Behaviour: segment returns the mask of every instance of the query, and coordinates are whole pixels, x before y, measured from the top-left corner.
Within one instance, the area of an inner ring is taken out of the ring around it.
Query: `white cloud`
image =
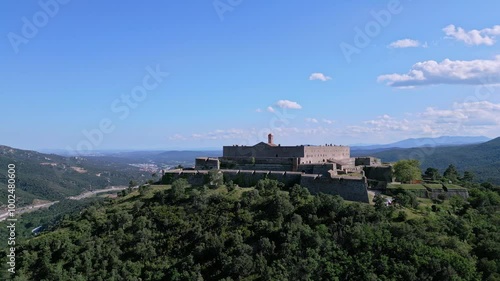
[[[322,119],[322,122],[329,124],[332,124],[336,121],[332,120],[326,119]]]
[[[454,39],[458,41],[461,41],[468,45],[480,45],[484,44],[489,46],[495,44],[495,37],[500,34],[500,25],[496,25],[491,28],[487,28],[480,30],[473,29],[475,30],[466,31],[460,27],[456,27],[453,25],[449,25],[442,29],[449,38]]]
[[[378,117],[377,118],[377,119],[365,121],[364,123],[367,124],[372,125],[372,128],[376,131],[386,130],[399,131],[406,131],[410,130],[410,123],[407,119],[399,120],[393,118],[386,114],[383,115]]]
[[[274,108],[270,106],[268,108],[267,106],[267,111],[272,113],[275,112]]]
[[[331,77],[324,75],[326,74],[320,73],[313,73],[309,76],[309,80],[319,80],[324,82],[332,79]]]
[[[486,60],[454,61],[446,59],[439,63],[432,60],[415,63],[407,74],[390,74],[380,75],[377,79],[378,82],[387,81],[387,85],[394,87],[409,87],[422,85],[445,84],[465,84],[478,85],[495,84],[500,83],[500,55],[497,55],[493,60]]]
[[[259,113],[263,111],[259,108],[257,108],[256,111],[257,112]]]
[[[403,48],[416,47],[420,47],[421,45],[421,44],[418,40],[408,39],[402,39],[391,43],[391,44],[388,45],[389,48]],[[427,45],[427,43],[425,43],[425,48]]]
[[[318,120],[314,118],[305,118],[306,122],[314,123],[318,123]]]
[[[344,133],[359,137],[359,135],[369,135],[374,137],[385,136],[392,136],[393,139],[401,139],[409,137],[418,136],[465,135],[496,135],[500,134],[500,103],[498,104],[486,101],[479,101],[477,102],[469,102],[455,103],[449,108],[444,109],[429,107],[425,111],[414,114],[413,118],[395,118],[388,115],[383,115],[371,120],[366,121],[359,125],[348,126]]]
[[[497,104],[486,101],[481,101],[479,102],[473,102],[455,103],[451,109],[444,110],[431,107],[427,108],[425,112],[421,113],[420,117],[433,120],[437,124],[454,125],[458,124],[462,127],[487,126],[500,126],[500,104]]]
[[[174,135],[169,137],[169,140],[184,140],[187,139],[183,136],[179,134],[174,134]]]
[[[301,105],[296,102],[287,100],[279,100],[276,104],[277,106],[281,108],[296,109],[301,109],[302,107]]]

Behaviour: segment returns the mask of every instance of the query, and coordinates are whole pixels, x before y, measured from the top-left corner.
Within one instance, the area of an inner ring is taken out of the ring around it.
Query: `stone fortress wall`
[[[323,193],[327,194],[338,195],[347,200],[369,203],[367,188],[367,181],[366,177],[338,177],[322,174],[307,174],[300,172],[279,171],[239,170],[223,170],[218,171],[224,175],[223,176],[226,182],[230,181],[243,187],[248,187],[255,186],[259,180],[266,179],[272,179],[281,182],[286,186],[290,187],[297,184],[307,188],[312,194]],[[208,183],[208,171],[184,170],[172,170],[165,172],[164,179],[166,175],[169,180],[165,183],[170,183],[179,178],[185,178],[190,184],[200,186]]]
[[[293,157],[304,157],[304,146],[286,146],[270,145],[270,144],[262,142],[254,146],[241,146],[237,145],[231,146],[223,146],[223,157],[256,157],[263,158],[286,157],[284,158]]]
[[[328,160],[346,160],[350,159],[350,147],[346,146],[327,145],[325,146],[303,146],[304,152],[304,156],[300,158],[300,164],[323,163],[328,162]]]
[[[226,157],[224,156],[219,158],[220,160],[220,168],[223,169],[248,170],[258,170],[281,171],[296,171],[298,166],[298,162],[297,158],[291,157],[237,157]]]
[[[302,175],[300,185],[308,188],[312,195],[313,194],[323,193],[337,195],[341,196],[343,199],[348,200],[369,203],[369,199],[367,189],[368,186],[366,177],[330,177],[319,175],[305,174]]]
[[[216,169],[220,169],[220,162],[218,158],[200,157],[199,157],[195,159],[195,165],[196,169],[201,170],[207,170]]]

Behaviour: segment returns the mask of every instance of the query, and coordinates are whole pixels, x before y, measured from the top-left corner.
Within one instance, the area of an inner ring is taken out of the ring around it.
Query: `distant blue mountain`
[[[412,138],[388,144],[374,145],[367,145],[351,146],[351,151],[361,150],[363,151],[372,150],[381,151],[392,148],[409,148],[429,146],[431,147],[444,146],[454,146],[472,144],[483,143],[488,141],[492,139],[483,136],[443,136],[435,138]]]

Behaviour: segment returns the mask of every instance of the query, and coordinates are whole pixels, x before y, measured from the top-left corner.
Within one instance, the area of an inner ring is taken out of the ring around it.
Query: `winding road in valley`
[[[79,195],[67,197],[67,199],[75,200],[79,200],[93,196],[100,193],[104,193],[114,191],[118,192],[122,190],[129,188],[125,186],[111,186],[111,187],[104,189],[97,190],[85,192]],[[59,202],[60,201],[54,201],[41,204],[36,204],[16,208],[15,213],[16,217],[21,214],[38,210],[43,208],[47,208]],[[6,210],[2,210],[0,213],[0,221],[5,221],[8,216],[9,212]],[[132,188],[138,188],[137,186]]]

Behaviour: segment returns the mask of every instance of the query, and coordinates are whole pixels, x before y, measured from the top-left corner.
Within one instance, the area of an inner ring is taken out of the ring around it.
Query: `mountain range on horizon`
[[[365,144],[359,143],[350,145],[351,150],[381,150],[391,148],[409,148],[427,146],[451,146],[471,144],[487,142],[492,139],[485,136],[442,136],[433,138],[428,137],[418,138],[410,138],[386,144]],[[108,149],[96,150],[84,155],[91,156],[108,156],[110,155],[122,157],[126,155],[134,155],[140,152],[150,155],[168,152],[198,152],[202,151],[209,152],[211,157],[214,153],[212,152],[220,151],[222,150],[222,146],[220,147],[186,148],[160,149]],[[55,154],[65,156],[75,156],[73,154],[64,149],[36,149],[37,152],[49,154]]]
[[[432,138],[427,137],[421,138],[410,138],[395,142],[386,144],[369,144],[365,145],[361,144],[351,146],[351,149],[355,150],[359,149],[366,150],[380,149],[389,148],[408,148],[428,146],[432,147],[441,146],[451,146],[481,143],[491,140],[490,138],[483,136],[442,136],[438,137]]]

